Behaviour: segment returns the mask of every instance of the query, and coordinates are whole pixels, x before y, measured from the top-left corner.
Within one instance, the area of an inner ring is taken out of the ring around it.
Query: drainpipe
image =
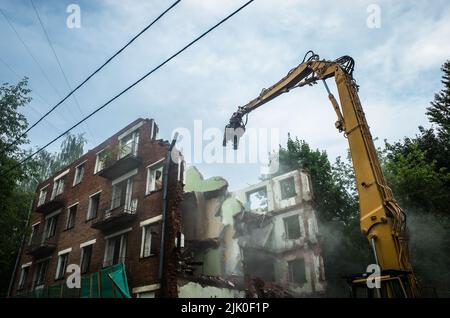
[[[30,221],[33,203],[34,200],[32,200],[29,206],[28,215],[25,231],[23,234],[18,254],[16,258],[16,259],[12,275],[10,281],[7,294],[7,298],[10,298],[12,290],[12,289],[16,275],[16,273],[18,266],[19,261],[24,247],[27,235],[26,236]]]
[[[162,280],[164,264],[165,249],[166,223],[168,204],[168,185],[170,168],[171,160],[171,152],[175,145],[176,141],[178,137],[178,132],[176,132],[169,147],[166,157],[166,160],[163,177],[163,205],[162,218],[161,241],[160,252],[159,275],[159,280],[162,285]]]

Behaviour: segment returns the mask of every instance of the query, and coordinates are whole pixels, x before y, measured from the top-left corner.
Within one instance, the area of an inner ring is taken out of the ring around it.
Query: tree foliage
[[[25,178],[24,170],[20,166],[13,170],[21,156],[22,152],[19,147],[27,141],[25,136],[21,137],[28,124],[26,119],[20,112],[22,107],[31,101],[30,91],[27,87],[28,80],[25,78],[15,85],[3,84],[0,88],[0,204],[0,209],[1,213],[0,224],[1,231],[0,232],[0,293],[5,292],[8,286],[10,273],[13,266],[15,256],[17,252],[18,244],[25,230],[25,223],[30,195],[21,191],[17,184]],[[18,138],[13,147],[9,145]]]
[[[65,137],[60,146],[60,151],[53,153],[44,150],[40,152],[28,162],[26,169],[28,177],[21,183],[22,188],[28,191],[34,192],[38,184],[58,171],[62,169],[80,157],[84,152],[84,146],[87,141],[83,134],[76,135],[68,133]],[[33,152],[30,149],[28,153]]]

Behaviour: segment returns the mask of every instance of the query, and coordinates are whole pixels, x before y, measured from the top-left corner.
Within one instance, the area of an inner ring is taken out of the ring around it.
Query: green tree
[[[411,259],[419,280],[420,286],[430,286],[435,288],[440,296],[449,296],[450,274],[447,270],[450,266],[450,237],[447,232],[450,227],[450,215],[448,207],[450,202],[450,71],[450,60],[442,66],[444,88],[437,94],[425,112],[433,128],[427,129],[419,126],[419,133],[412,138],[407,137],[392,144],[385,141],[385,148],[382,152],[382,164],[387,180],[400,204],[407,214],[407,223],[410,234],[410,241]]]
[[[84,147],[87,141],[83,134],[73,135],[75,134],[68,133],[65,137],[60,146],[60,150],[54,154],[44,150],[38,153],[29,161],[26,167],[28,177],[21,183],[22,188],[26,190],[26,191],[35,192],[37,185],[41,182],[79,158],[84,154]],[[32,152],[32,150],[28,150],[28,154]]]
[[[447,152],[450,142],[450,60],[448,60],[442,67],[441,69],[444,74],[442,78],[442,82],[444,87],[439,93],[435,95],[434,100],[428,108],[426,113],[431,123],[436,124],[437,126],[437,133],[442,142],[442,144],[447,146]]]
[[[1,231],[0,232],[0,294],[5,295],[8,286],[10,275],[21,238],[25,230],[25,225],[29,203],[32,196],[28,193],[22,191],[17,184],[25,178],[24,169],[20,166],[13,169],[17,164],[23,153],[20,149],[20,146],[27,142],[26,136],[21,136],[28,124],[26,118],[20,113],[21,109],[31,101],[30,91],[27,87],[28,81],[26,77],[15,85],[10,85],[6,83],[0,86],[0,209],[1,213],[0,224]],[[17,141],[12,147],[11,143],[17,139]]]

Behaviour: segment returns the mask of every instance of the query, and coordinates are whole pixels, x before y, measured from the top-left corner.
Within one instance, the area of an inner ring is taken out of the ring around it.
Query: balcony
[[[108,155],[105,159],[104,163],[105,167],[98,173],[98,175],[110,180],[113,180],[130,171],[138,167],[142,164],[142,159],[137,156],[138,143],[133,141],[133,143],[124,145],[118,148],[117,157],[112,154]]]
[[[55,235],[49,238],[44,238],[44,236],[42,232],[41,234],[37,235],[32,239],[31,244],[29,244],[26,248],[26,254],[30,255],[36,258],[41,258],[50,255],[55,250],[56,246],[57,239]]]
[[[65,201],[61,196],[56,196],[55,198],[51,199],[50,200],[39,205],[35,208],[35,212],[41,213],[43,214],[47,214],[54,211],[64,207],[66,202]]]
[[[92,224],[91,227],[100,230],[104,232],[108,232],[117,228],[124,227],[132,223],[136,217],[137,207],[137,199],[133,199],[129,205],[122,205],[112,209],[108,209],[104,211],[102,216],[100,220]]]

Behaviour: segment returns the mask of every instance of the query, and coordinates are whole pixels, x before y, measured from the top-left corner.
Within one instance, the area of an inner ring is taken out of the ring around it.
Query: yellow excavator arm
[[[322,80],[328,93],[329,99],[337,116],[336,128],[348,139],[359,196],[360,218],[361,230],[368,240],[374,254],[375,261],[381,268],[384,274],[380,276],[389,283],[383,284],[377,292],[379,297],[394,297],[398,295],[397,291],[401,290],[404,297],[418,297],[419,293],[409,257],[405,220],[405,215],[395,200],[391,190],[385,180],[369,128],[358,95],[358,87],[353,78],[354,60],[348,56],[344,56],[334,61],[320,60],[318,56],[311,51],[306,54],[302,63],[291,70],[286,76],[269,88],[263,89],[259,96],[237,110],[232,116],[225,130],[224,147],[230,139],[234,142],[234,148],[237,149],[238,139],[245,130],[244,116],[278,96],[295,88],[314,84]],[[339,97],[339,104],[330,91],[325,80],[332,77],[335,79]],[[365,280],[364,275],[353,279],[355,284]],[[394,287],[391,281],[400,282],[400,288]]]

